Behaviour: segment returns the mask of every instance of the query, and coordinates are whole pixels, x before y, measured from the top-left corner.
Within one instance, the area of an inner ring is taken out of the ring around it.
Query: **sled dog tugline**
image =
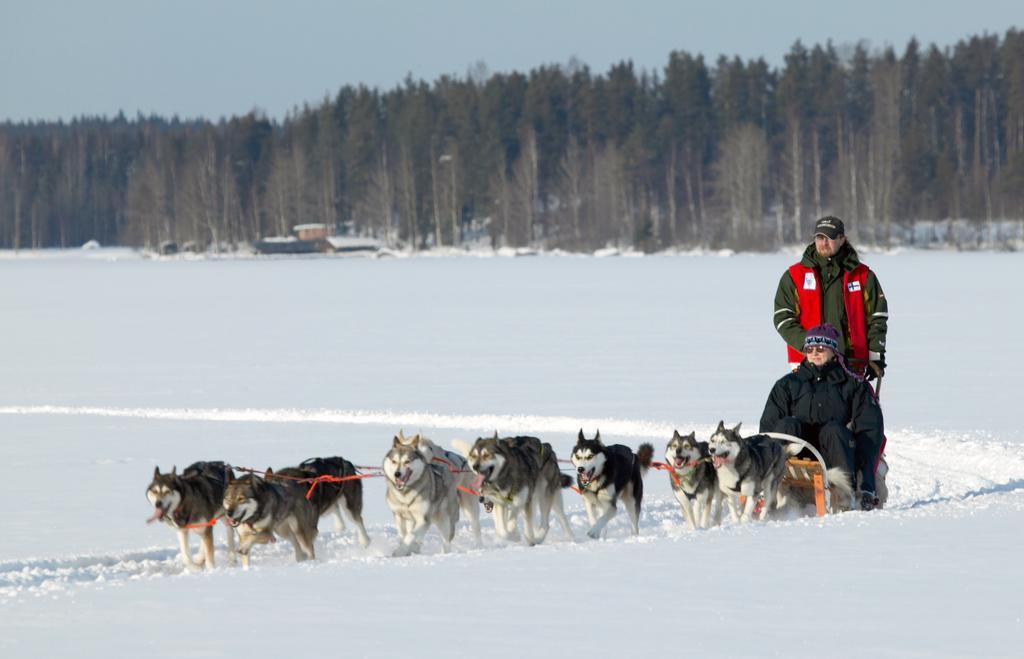
[[[846,237],[843,221],[833,216],[824,216],[816,222],[813,243],[806,248],[800,261],[790,266],[780,279],[774,301],[773,326],[787,344],[790,368],[795,371],[803,360],[802,350],[808,329],[827,322],[840,330],[839,352],[854,371],[870,380],[883,375],[886,364],[885,358],[888,308],[886,299],[876,275],[863,263]]]

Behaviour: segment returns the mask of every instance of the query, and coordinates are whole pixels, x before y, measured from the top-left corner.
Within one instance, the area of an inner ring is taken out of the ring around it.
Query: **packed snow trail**
[[[494,414],[461,415],[395,411],[277,409],[163,408],[135,408],[43,405],[39,406],[0,406],[0,415],[43,415],[107,417],[152,420],[273,423],[318,423],[352,425],[377,425],[409,428],[452,428],[484,432],[514,428],[518,431],[540,432],[573,432],[581,426],[600,428],[605,435],[640,438],[670,436],[674,427],[664,423],[614,419],[582,419],[565,416],[549,416]]]

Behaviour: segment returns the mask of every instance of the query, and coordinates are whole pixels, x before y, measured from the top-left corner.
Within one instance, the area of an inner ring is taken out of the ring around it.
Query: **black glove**
[[[870,361],[866,370],[865,378],[868,382],[878,377],[879,378],[883,377],[886,366],[884,356],[880,356],[879,359]]]

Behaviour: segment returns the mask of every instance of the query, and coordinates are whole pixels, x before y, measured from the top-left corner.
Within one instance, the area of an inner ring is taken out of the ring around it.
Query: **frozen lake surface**
[[[143,493],[154,468],[215,459],[258,468],[287,466],[310,456],[341,454],[360,464],[378,464],[397,429],[422,430],[442,444],[491,432],[538,434],[566,456],[579,426],[629,445],[652,440],[660,456],[673,428],[708,435],[720,418],[755,429],[768,389],[785,367],[785,351],[771,323],[773,290],[793,254],[602,259],[577,257],[187,261],[84,257],[0,258],[3,372],[0,382],[0,458],[7,471],[0,509],[0,655],[16,657],[75,653],[80,656],[269,656],[294,649],[297,635],[330,636],[338,650],[361,656],[563,655],[585,646],[642,655],[684,648],[702,655],[1015,656],[1024,637],[1018,602],[1024,569],[1016,558],[1024,504],[1024,439],[1018,413],[1023,390],[1013,374],[1024,354],[1014,329],[1023,319],[1015,276],[1023,270],[1022,254],[905,252],[862,255],[878,274],[890,302],[889,367],[883,388],[893,493],[888,510],[690,533],[662,474],[650,473],[640,539],[629,540],[623,512],[604,541],[568,543],[557,534],[543,547],[501,546],[486,521],[484,549],[476,550],[461,532],[449,556],[431,535],[422,557],[387,559],[396,542],[380,481],[366,480],[367,522],[374,541],[367,551],[323,522],[316,564],[294,565],[287,544],[254,550],[254,569],[183,575],[169,529],[142,524],[150,512]],[[823,646],[796,644],[821,601],[832,616]],[[585,526],[581,503],[569,492],[566,501],[579,537]],[[608,617],[581,639],[578,622]],[[819,587],[801,591],[796,574]]]

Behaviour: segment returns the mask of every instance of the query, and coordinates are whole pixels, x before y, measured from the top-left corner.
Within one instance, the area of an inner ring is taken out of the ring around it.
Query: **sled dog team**
[[[383,460],[382,471],[387,483],[386,500],[393,513],[400,541],[392,556],[417,554],[431,525],[437,528],[447,553],[461,512],[468,518],[476,546],[481,546],[480,505],[493,514],[496,534],[502,540],[536,545],[546,538],[552,513],[568,539],[575,539],[563,507],[562,490],[573,485],[573,478],[562,472],[552,445],[528,436],[478,438],[472,446],[456,440],[458,453],[446,450],[419,434],[407,438],[399,431]],[[312,458],[295,467],[236,477],[231,466],[223,462],[196,462],[181,472],[161,473],[157,466],[146,496],[155,509],[148,522],[163,521],[177,532],[183,562],[189,569],[214,566],[213,526],[222,518],[231,528],[226,535],[229,558],[234,563],[236,551],[247,568],[252,547],[286,538],[293,546],[297,562],[315,558],[314,544],[321,515],[333,514],[337,532],[345,532],[345,517],[353,523],[359,543],[365,548],[370,542],[362,520],[363,488],[355,466],[341,457]],[[720,523],[723,499],[736,522],[750,521],[759,494],[763,494],[762,520],[770,510],[785,504],[785,494],[780,491],[786,460],[800,449],[760,435],[745,438],[721,422],[707,443],[675,432],[665,451],[665,467],[670,473],[674,493],[691,530]],[[588,538],[601,539],[622,501],[630,520],[632,535],[638,535],[644,476],[652,465],[654,447],[646,442],[635,452],[625,445],[602,443],[599,432],[589,440],[581,429],[571,455],[576,490],[582,495],[589,523]],[[189,544],[190,530],[201,537],[202,553],[192,557]],[[310,480],[318,477],[350,478],[346,480],[318,482],[307,500]],[[829,473],[841,491],[849,491],[849,479]],[[739,511],[738,496],[746,496],[744,510]]]

